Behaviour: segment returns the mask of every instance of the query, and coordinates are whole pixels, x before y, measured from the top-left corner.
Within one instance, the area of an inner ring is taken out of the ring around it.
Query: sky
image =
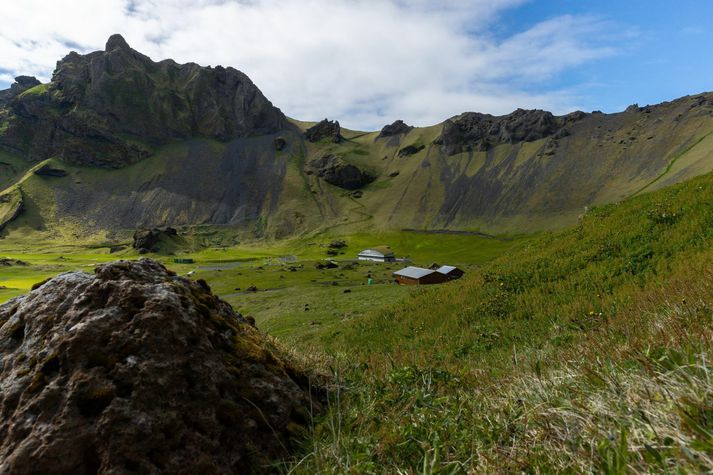
[[[519,107],[545,109],[560,115],[575,110],[616,112],[633,103],[651,104],[713,89],[713,0],[198,0],[25,0],[5,3],[0,12],[0,89],[7,88],[18,74],[32,75],[44,82],[49,81],[56,62],[72,50],[84,53],[102,49],[109,35],[120,32],[133,48],[157,60],[172,58],[179,62],[232,66],[246,73],[272,102],[291,117],[302,120],[338,119],[345,128],[374,131],[399,118],[417,126],[433,125],[467,110],[503,115]]]

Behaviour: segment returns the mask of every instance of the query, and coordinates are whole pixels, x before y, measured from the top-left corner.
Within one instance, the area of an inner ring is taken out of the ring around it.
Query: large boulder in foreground
[[[301,432],[308,422],[312,405],[307,379],[284,360],[273,346],[224,301],[213,295],[205,282],[178,277],[153,260],[121,261],[97,267],[94,275],[78,272],[63,274],[45,283],[28,294],[0,306],[0,474],[167,473],[247,473],[271,471],[270,462],[288,455],[291,437]]]

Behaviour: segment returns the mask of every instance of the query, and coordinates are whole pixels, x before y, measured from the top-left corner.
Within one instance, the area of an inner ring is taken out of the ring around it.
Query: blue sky
[[[0,35],[0,88],[5,88],[16,74],[31,74],[47,82],[57,60],[73,49],[83,53],[101,49],[110,34],[121,33],[134,48],[158,60],[170,57],[180,62],[232,66],[246,72],[272,101],[290,116],[303,120],[338,119],[346,127],[371,130],[401,118],[414,125],[432,125],[466,110],[503,114],[518,107],[547,109],[560,114],[576,109],[616,112],[631,103],[648,104],[713,89],[713,0],[660,1],[656,0],[168,0],[102,0],[100,9],[95,0],[27,0],[3,5]]]
[[[527,3],[504,14],[498,30],[505,35],[525,28],[530,24],[559,15],[563,12],[574,15],[591,15],[610,21],[614,26],[610,33],[618,31],[623,34],[621,40],[613,43],[620,49],[616,55],[585,64],[564,73],[556,79],[556,87],[579,87],[583,105],[590,109],[599,109],[610,112],[619,110],[631,103],[651,104],[698,92],[713,91],[713,2],[706,0],[665,1],[661,0],[602,0],[596,1],[574,0],[544,0]]]

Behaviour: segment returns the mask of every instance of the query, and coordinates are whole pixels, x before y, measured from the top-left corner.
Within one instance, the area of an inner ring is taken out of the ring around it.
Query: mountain
[[[337,121],[303,122],[285,117],[244,74],[232,68],[180,65],[171,60],[156,62],[129,47],[120,35],[113,35],[104,50],[82,55],[72,52],[59,61],[50,83],[42,84],[30,77],[19,77],[9,90],[0,91],[0,186],[0,212],[9,233],[30,229],[60,233],[70,223],[74,233],[82,234],[156,226],[220,225],[251,235],[279,237],[315,230],[342,232],[401,228],[452,229],[479,229],[490,232],[521,232],[562,227],[575,222],[585,208],[659,188],[713,170],[713,94],[704,93],[653,106],[632,106],[617,114],[575,112],[561,117],[541,110],[519,110],[504,116],[467,112],[430,127],[412,127],[400,120],[372,133],[343,129]],[[48,175],[39,171],[44,165],[60,172]]]

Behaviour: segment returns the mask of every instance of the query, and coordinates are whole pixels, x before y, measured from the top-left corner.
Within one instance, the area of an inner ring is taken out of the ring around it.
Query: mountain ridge
[[[665,186],[713,170],[713,93],[704,93],[646,107],[632,106],[616,114],[575,112],[558,117],[547,111],[519,109],[502,117],[468,111],[429,127],[412,127],[399,120],[373,133],[344,130],[337,121],[303,122],[287,117],[266,98],[247,76],[232,68],[179,65],[170,59],[156,62],[130,48],[122,37],[113,35],[104,50],[84,55],[72,52],[59,62],[50,84],[35,84],[31,78],[22,78],[8,90],[0,92],[0,142],[16,175],[47,158],[67,172],[65,177],[29,177],[19,185],[30,206],[7,231],[29,226],[51,232],[58,230],[60,221],[73,221],[87,233],[147,226],[223,225],[249,235],[281,237],[323,229],[339,233],[367,229],[434,228],[518,232],[558,228],[574,222],[587,206],[620,200],[639,192]],[[321,163],[336,167],[328,173],[313,168]],[[370,177],[343,184],[338,177]]]

